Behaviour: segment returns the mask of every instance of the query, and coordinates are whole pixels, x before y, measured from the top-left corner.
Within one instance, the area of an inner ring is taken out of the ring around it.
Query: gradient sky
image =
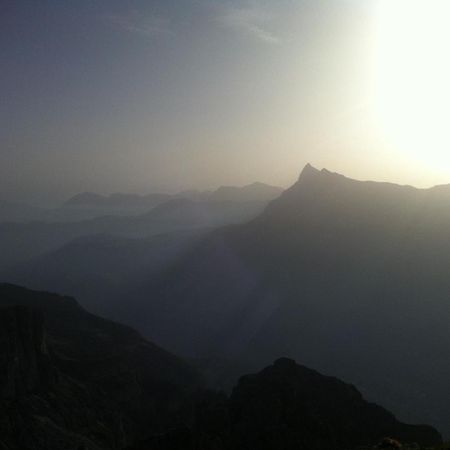
[[[383,139],[370,106],[373,99],[376,0],[277,0],[255,1],[182,0],[71,0],[4,0],[0,2],[0,178],[1,197],[49,203],[86,190],[108,193],[116,191],[139,192],[193,188],[213,188],[223,184],[246,184],[256,180],[288,187],[307,162],[355,177],[424,185],[450,181],[450,172],[424,164],[420,159],[393,150]]]

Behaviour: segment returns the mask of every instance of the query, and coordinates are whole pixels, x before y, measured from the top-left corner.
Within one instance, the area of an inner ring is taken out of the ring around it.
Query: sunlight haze
[[[450,182],[450,140],[448,132],[449,100],[449,3],[444,0],[378,0],[232,1],[201,0],[121,2],[117,0],[93,2],[3,2],[1,8],[1,62],[0,85],[2,90],[0,147],[1,197],[51,203],[86,190],[102,193],[168,191],[191,188],[210,189],[223,184],[245,185],[257,180],[286,187],[295,181],[306,162],[355,177],[426,186]]]

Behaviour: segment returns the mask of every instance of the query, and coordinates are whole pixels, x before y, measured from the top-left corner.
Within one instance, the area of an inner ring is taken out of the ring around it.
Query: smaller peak
[[[345,178],[344,176],[337,173],[331,171],[325,168],[323,168],[320,170],[314,167],[310,164],[307,164],[301,173],[298,181],[306,181],[315,180],[319,178],[323,180],[327,179],[334,180],[340,178]]]
[[[247,185],[247,187],[260,187],[269,186],[266,184],[258,181],[254,181],[256,182],[253,182]]]
[[[99,194],[92,192],[87,191],[85,192],[79,193],[68,199],[65,203],[65,205],[72,205],[85,204],[93,202],[93,203],[104,200],[105,197]]]
[[[311,164],[309,163],[307,163],[304,168],[303,171],[306,171],[319,172],[319,170]]]
[[[308,164],[307,163],[300,174],[299,179],[299,180],[303,179],[307,177],[318,175],[320,172],[319,170],[314,167],[309,163]]]

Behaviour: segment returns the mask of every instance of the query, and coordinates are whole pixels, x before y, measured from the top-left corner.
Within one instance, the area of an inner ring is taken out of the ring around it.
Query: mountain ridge
[[[372,182],[362,182],[308,167],[297,182],[277,199],[271,202],[259,216],[245,224],[229,226],[212,232],[180,261],[159,277],[150,279],[146,287],[134,293],[140,317],[130,317],[130,323],[178,354],[200,357],[219,356],[247,361],[261,367],[282,353],[362,386],[365,394],[407,419],[432,423],[449,433],[450,409],[440,394],[445,387],[445,374],[450,374],[450,364],[440,356],[450,342],[450,333],[445,323],[450,317],[450,308],[446,299],[450,284],[445,268],[450,266],[450,243],[447,238],[450,225],[450,195],[443,191]],[[434,370],[416,369],[418,359],[425,366],[432,365]],[[434,400],[427,403],[419,399],[427,395]],[[391,375],[387,378],[383,366],[389,366]],[[398,310],[407,320],[397,319]],[[176,336],[169,333],[172,328],[177,330]],[[323,321],[325,311],[328,324]]]

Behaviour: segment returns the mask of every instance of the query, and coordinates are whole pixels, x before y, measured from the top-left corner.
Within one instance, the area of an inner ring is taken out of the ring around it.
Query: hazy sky
[[[105,193],[115,191],[142,192],[191,188],[209,188],[224,184],[245,184],[256,180],[284,186],[291,185],[306,162],[357,177],[423,185],[450,182],[450,159],[422,158],[420,153],[394,148],[392,140],[387,143],[373,108],[379,73],[379,0],[281,0],[251,1],[187,0],[97,0],[4,0],[0,2],[0,196],[25,200],[59,200],[80,191],[90,190]],[[408,7],[399,11],[408,18]]]

